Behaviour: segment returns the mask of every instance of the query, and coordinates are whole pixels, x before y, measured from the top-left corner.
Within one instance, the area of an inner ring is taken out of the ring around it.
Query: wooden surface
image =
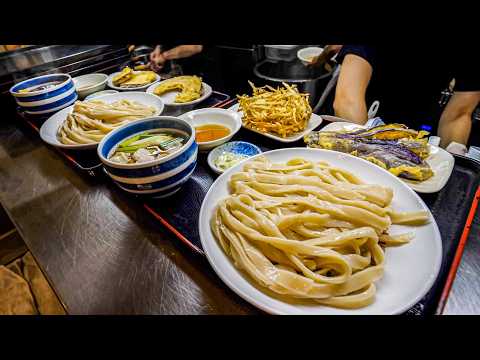
[[[4,118],[0,124],[0,201],[11,216],[20,234],[70,314],[256,314],[261,313],[229,290],[213,272],[206,260],[192,253],[151,218],[141,206],[106,182],[92,180],[76,171],[52,149],[43,144],[36,134],[27,127]],[[468,281],[479,274],[478,262],[472,265],[461,265],[445,313],[480,313],[478,290],[472,289]],[[478,244],[468,244],[467,251],[478,252]]]

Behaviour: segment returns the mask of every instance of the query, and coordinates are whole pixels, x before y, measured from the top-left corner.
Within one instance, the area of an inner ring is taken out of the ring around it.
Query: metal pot
[[[269,85],[275,87],[281,86],[283,81],[290,85],[296,85],[300,92],[309,94],[309,101],[312,108],[319,102],[332,76],[334,70],[331,66],[315,68],[306,66],[299,61],[286,62],[282,61],[277,62],[265,60],[259,63],[254,67],[254,73],[257,78],[255,84],[258,86]]]

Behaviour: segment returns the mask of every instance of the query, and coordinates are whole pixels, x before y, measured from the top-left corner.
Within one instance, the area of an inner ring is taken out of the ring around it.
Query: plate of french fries
[[[299,92],[296,86],[282,83],[282,87],[274,88],[270,86],[256,87],[252,82],[248,82],[252,88],[252,95],[241,95],[237,96],[238,102],[229,109],[239,112],[242,117],[242,126],[247,129],[284,143],[294,142],[299,140],[319,126],[322,122],[322,118],[313,113],[308,99],[309,95]]]
[[[86,101],[78,101],[73,105],[54,114],[43,124],[40,130],[40,137],[47,143],[57,147],[75,150],[81,150],[94,149],[109,132],[134,121],[160,115],[165,107],[163,101],[154,95],[141,92],[125,92],[103,96],[103,97]]]

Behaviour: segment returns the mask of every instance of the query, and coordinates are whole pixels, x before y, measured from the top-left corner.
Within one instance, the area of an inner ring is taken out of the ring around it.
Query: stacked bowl
[[[120,188],[132,194],[152,196],[158,198],[170,196],[177,192],[190,177],[195,169],[197,161],[198,146],[195,140],[195,129],[185,120],[169,116],[159,116],[133,122],[109,133],[99,144],[97,151],[107,173]],[[108,159],[115,150],[117,145],[126,139],[143,132],[156,129],[175,130],[184,133],[188,138],[185,144],[177,151],[167,156],[157,160],[134,164],[122,164]]]
[[[69,74],[49,74],[22,81],[14,85],[10,90],[11,93],[22,110],[31,115],[40,115],[42,116],[54,113],[73,104],[78,98],[75,86]]]

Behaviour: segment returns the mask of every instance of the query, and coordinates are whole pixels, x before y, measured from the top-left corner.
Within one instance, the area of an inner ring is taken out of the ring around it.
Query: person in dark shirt
[[[469,137],[473,112],[480,101],[480,72],[471,53],[467,51],[461,54],[450,51],[446,48],[440,48],[423,44],[403,46],[399,44],[381,46],[343,45],[337,56],[337,61],[342,65],[335,93],[334,108],[336,116],[344,118],[356,123],[364,124],[367,120],[367,105],[378,99],[380,103],[378,114],[385,122],[391,123],[395,122],[418,128],[422,124],[430,125],[434,128],[438,122],[438,134],[441,138],[441,146],[446,147],[453,142],[463,146],[465,152]],[[439,105],[440,92],[446,88],[453,78],[455,81],[454,94],[443,111]]]

